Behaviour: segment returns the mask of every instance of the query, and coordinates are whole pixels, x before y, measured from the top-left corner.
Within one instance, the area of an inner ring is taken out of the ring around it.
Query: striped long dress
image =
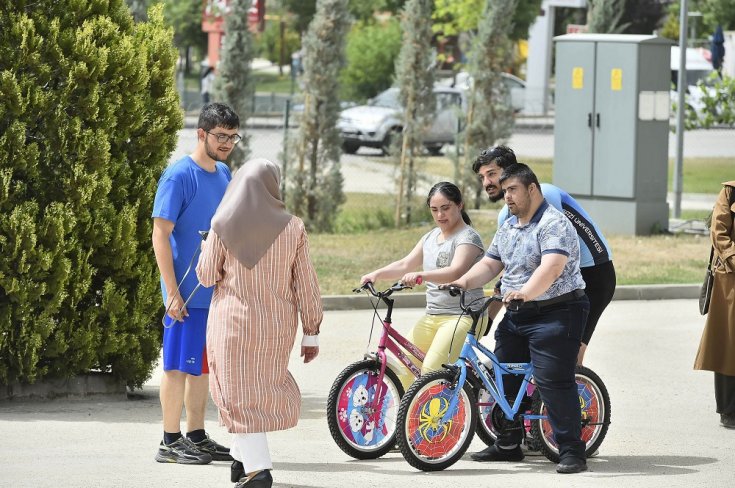
[[[290,353],[295,343],[299,314],[305,335],[317,335],[323,316],[321,299],[315,271],[309,257],[307,237],[302,220],[294,216],[266,253],[252,269],[246,268],[230,253],[217,235],[211,231],[206,241],[196,271],[202,286],[215,286],[208,319],[207,339],[210,391],[219,412],[220,423],[232,433],[250,433],[282,430],[295,426],[299,416],[301,400],[299,388],[287,368]]]

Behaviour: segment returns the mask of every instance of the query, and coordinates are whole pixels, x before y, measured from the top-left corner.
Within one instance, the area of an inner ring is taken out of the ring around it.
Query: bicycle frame
[[[468,332],[458,359],[450,368],[458,373],[457,386],[445,414],[442,418],[442,422],[446,423],[454,416],[459,400],[461,388],[467,380],[467,367],[472,368],[484,386],[500,408],[507,420],[513,421],[519,413],[521,405],[533,375],[533,365],[529,363],[500,363],[494,353],[480,343],[475,336],[476,328],[483,312],[490,302],[499,298],[490,297],[482,308],[476,311],[471,311],[467,308],[473,320],[473,324]],[[512,406],[508,401],[505,394],[503,377],[507,375],[523,376],[523,380]],[[477,351],[492,361],[494,377],[486,373],[486,368],[481,361]],[[522,413],[521,417],[528,420],[545,419],[545,416]],[[477,403],[478,407],[491,405],[488,403]],[[464,310],[464,300],[462,299],[461,304]]]
[[[386,349],[402,362],[412,373],[416,377],[420,376],[421,372],[405,353],[399,348],[398,344],[407,350],[417,359],[422,362],[425,360],[425,353],[422,351],[392,327],[392,318],[393,300],[381,295],[381,298],[387,306],[387,310],[385,318],[382,322],[383,329],[376,354],[380,367],[376,387],[375,396],[378,400],[376,407],[376,411],[382,411],[383,393],[383,379],[387,365],[387,360]],[[366,358],[371,357],[371,355],[366,355]]]
[[[378,400],[376,411],[381,411],[383,404],[383,377],[385,374],[385,368],[388,367],[388,358],[386,354],[386,349],[403,363],[415,377],[421,376],[421,371],[411,360],[398,346],[398,343],[409,352],[414,357],[422,362],[426,356],[420,349],[394,329],[391,319],[391,314],[393,307],[393,301],[389,299],[388,310],[385,320],[383,320],[383,330],[378,343],[377,358],[380,365],[380,371],[375,388],[375,396]],[[366,358],[372,356],[368,354]]]

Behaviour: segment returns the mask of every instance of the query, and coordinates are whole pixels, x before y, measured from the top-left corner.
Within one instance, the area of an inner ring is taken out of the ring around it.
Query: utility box
[[[670,40],[649,35],[571,34],[556,37],[555,142],[553,172],[553,182],[578,200],[603,229],[613,233],[643,235],[668,229],[667,181],[670,101]]]

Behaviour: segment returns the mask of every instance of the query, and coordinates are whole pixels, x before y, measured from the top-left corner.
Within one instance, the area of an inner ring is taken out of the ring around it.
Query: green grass
[[[684,162],[683,175],[683,192],[688,193],[702,193],[717,194],[723,181],[727,180],[728,175],[735,174],[735,158],[686,158]],[[454,180],[454,162],[448,153],[442,156],[425,158],[424,172],[437,178]],[[523,162],[530,166],[536,174],[541,182],[552,182],[552,158],[524,158]],[[669,185],[669,190],[673,192],[673,182],[674,160],[670,159],[668,177]],[[462,157],[463,164],[467,164],[469,169],[470,163],[465,163]],[[384,157],[384,162],[388,165],[388,160]]]
[[[721,183],[726,180],[735,173],[735,158],[685,158],[683,166],[683,175],[682,179],[683,189],[684,193],[702,193],[717,194],[721,187]],[[675,159],[669,159],[669,190],[673,192],[673,178]]]
[[[287,73],[281,76],[275,73],[254,72],[255,86],[255,92],[272,93],[291,93],[292,85],[291,76]],[[300,89],[297,82],[293,84],[294,93],[298,93]]]
[[[366,193],[350,193],[337,221],[337,234],[310,234],[311,255],[316,267],[322,294],[348,294],[358,283],[362,275],[406,255],[424,234],[432,228],[433,224],[422,199],[416,199],[417,212],[424,210],[416,219],[419,223],[408,228],[392,229],[394,200],[392,196]],[[612,248],[619,285],[695,283],[700,282],[709,252],[709,240],[707,236],[684,234],[671,235],[633,236],[607,235],[608,240]],[[488,246],[497,227],[497,207],[469,212],[474,226],[482,236],[485,247]],[[683,213],[684,218],[702,214],[698,212]]]

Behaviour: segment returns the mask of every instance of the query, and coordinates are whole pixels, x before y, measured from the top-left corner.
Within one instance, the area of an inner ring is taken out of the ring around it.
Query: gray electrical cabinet
[[[667,183],[670,100],[670,41],[654,35],[571,34],[556,37],[555,140],[553,172],[553,182],[578,200],[603,229],[613,233],[642,235],[668,229]]]

